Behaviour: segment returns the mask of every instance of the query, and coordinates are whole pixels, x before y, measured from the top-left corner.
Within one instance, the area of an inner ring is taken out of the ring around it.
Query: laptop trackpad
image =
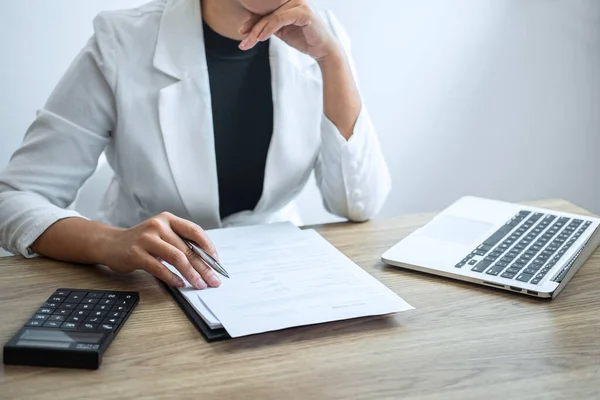
[[[463,245],[471,245],[473,242],[481,240],[483,235],[493,227],[493,224],[485,222],[447,215],[440,215],[421,229],[419,233],[431,239],[442,241],[451,242]]]

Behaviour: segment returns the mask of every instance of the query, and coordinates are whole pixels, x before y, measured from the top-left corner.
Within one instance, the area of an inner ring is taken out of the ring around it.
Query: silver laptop
[[[387,264],[538,297],[555,298],[600,244],[600,219],[474,197],[464,197],[453,204],[428,223],[398,243],[382,255],[382,260]]]

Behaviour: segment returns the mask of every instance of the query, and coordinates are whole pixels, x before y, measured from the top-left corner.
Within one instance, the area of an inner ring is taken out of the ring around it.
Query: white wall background
[[[353,38],[354,50],[362,91],[375,123],[393,176],[394,188],[381,216],[441,209],[460,196],[470,194],[515,201],[561,196],[600,214],[600,1],[596,0],[314,0],[334,10]],[[92,31],[91,20],[100,10],[133,7],[146,0],[21,0],[0,2],[0,169],[4,168],[35,114]],[[323,210],[315,187],[312,183],[300,197],[306,223],[332,220]],[[86,212],[93,207],[96,193],[88,191],[79,207]],[[96,186],[102,176],[94,178],[87,186]]]

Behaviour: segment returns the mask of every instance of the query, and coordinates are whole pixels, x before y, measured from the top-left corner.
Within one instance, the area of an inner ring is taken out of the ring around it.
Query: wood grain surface
[[[97,371],[28,367],[0,366],[0,399],[152,399],[156,398],[225,399],[521,399],[567,399],[600,398],[600,252],[596,252],[555,300],[549,301],[386,266],[380,260],[381,253],[430,219],[433,214],[421,214],[373,221],[361,224],[337,224],[317,227],[319,231],[344,253],[414,306],[415,310],[393,316],[354,320],[292,329],[212,344],[206,343],[166,292],[147,274],[117,275],[105,268],[72,265],[42,259],[26,260],[15,257],[0,259],[0,341],[7,342],[42,302],[59,287],[140,291],[140,304],[105,354],[103,366]],[[590,215],[586,211],[562,200],[549,200],[532,204],[558,210]]]

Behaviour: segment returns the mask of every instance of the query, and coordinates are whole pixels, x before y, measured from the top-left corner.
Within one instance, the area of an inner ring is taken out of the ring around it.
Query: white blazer
[[[274,114],[274,130],[267,159],[263,193],[255,209],[220,219],[209,82],[203,37],[200,0],[158,0],[132,10],[101,13],[94,21],[94,34],[57,86],[26,134],[23,144],[0,177],[0,247],[27,257],[35,256],[29,247],[50,225],[63,218],[79,216],[75,211],[66,209],[74,200],[81,186],[94,172],[100,156],[104,150],[115,175],[104,197],[97,220],[117,227],[131,227],[163,211],[168,211],[197,223],[205,229],[244,224],[269,223],[288,219],[291,205],[314,170],[327,211],[354,221],[368,220],[380,210],[390,189],[390,178],[370,117],[363,107],[350,140],[346,141],[324,114],[322,78],[317,62],[273,37],[270,42]],[[352,65],[349,37],[331,13],[325,11],[322,16],[341,43]],[[244,174],[244,165],[239,165],[239,173]]]

